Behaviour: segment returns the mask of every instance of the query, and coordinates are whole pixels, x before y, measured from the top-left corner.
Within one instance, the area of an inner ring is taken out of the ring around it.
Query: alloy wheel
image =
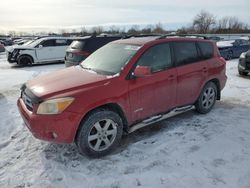
[[[104,119],[95,123],[91,128],[88,135],[88,141],[89,147],[95,151],[102,151],[110,147],[114,141],[116,137],[117,133],[117,125],[113,120],[109,119]]]

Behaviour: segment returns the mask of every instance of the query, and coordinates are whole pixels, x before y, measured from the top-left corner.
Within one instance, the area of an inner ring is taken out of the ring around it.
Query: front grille
[[[246,56],[246,62],[249,62],[250,64],[250,56]]]
[[[27,109],[31,111],[33,111],[33,106],[32,101],[29,97],[25,92],[26,91],[23,91],[21,97],[24,103],[25,104]]]
[[[246,69],[250,70],[250,61],[248,62],[246,62]]]

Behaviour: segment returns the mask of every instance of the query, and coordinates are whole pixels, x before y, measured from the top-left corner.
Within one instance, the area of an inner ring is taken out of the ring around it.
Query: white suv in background
[[[18,45],[7,48],[7,58],[10,64],[11,63],[15,63],[25,65],[54,62],[60,61],[64,61],[65,54],[66,48],[70,45],[73,40],[73,38],[60,37],[45,37],[33,41],[27,45],[23,45],[19,46]]]

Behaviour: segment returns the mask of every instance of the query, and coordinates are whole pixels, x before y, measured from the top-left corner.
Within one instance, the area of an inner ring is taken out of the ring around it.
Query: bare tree
[[[229,33],[227,32],[235,33],[245,31],[249,30],[248,29],[248,25],[240,21],[239,20],[237,17],[223,17],[223,18],[219,20],[217,25],[218,25],[216,29],[217,29],[217,33]]]
[[[216,23],[216,21],[215,16],[210,13],[203,10],[198,14],[196,15],[193,21],[193,26],[196,31],[196,32],[201,33],[209,33],[210,31],[211,26],[215,25]]]
[[[80,35],[84,36],[88,34],[87,30],[84,26],[82,27],[81,28]]]
[[[133,25],[128,31],[127,33],[132,35],[136,35],[140,33],[140,29],[139,25]]]
[[[166,32],[163,27],[163,26],[160,22],[156,24],[154,29],[153,32],[156,33],[162,34]]]
[[[120,31],[118,27],[114,25],[111,25],[109,28],[108,32],[114,34],[118,34]]]
[[[98,35],[102,33],[103,33],[103,27],[101,26],[95,26],[94,28],[93,26],[91,30],[93,34]]]

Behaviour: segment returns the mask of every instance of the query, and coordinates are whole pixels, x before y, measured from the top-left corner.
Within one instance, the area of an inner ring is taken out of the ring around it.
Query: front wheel
[[[86,120],[81,123],[79,131],[77,135],[76,141],[76,145],[77,145],[79,150],[81,154],[86,154],[91,157],[98,157],[103,156],[111,152],[119,143],[121,139],[123,130],[121,117],[116,113],[112,111],[101,109],[102,110],[97,110],[90,114],[86,119]]]
[[[17,61],[18,64],[21,65],[32,65],[33,61],[33,59],[31,57],[26,55],[23,55],[19,57]]]
[[[195,105],[196,107],[196,111],[203,114],[208,113],[213,107],[216,101],[217,95],[217,89],[216,85],[212,82],[208,82],[205,86],[200,94],[200,95]]]

